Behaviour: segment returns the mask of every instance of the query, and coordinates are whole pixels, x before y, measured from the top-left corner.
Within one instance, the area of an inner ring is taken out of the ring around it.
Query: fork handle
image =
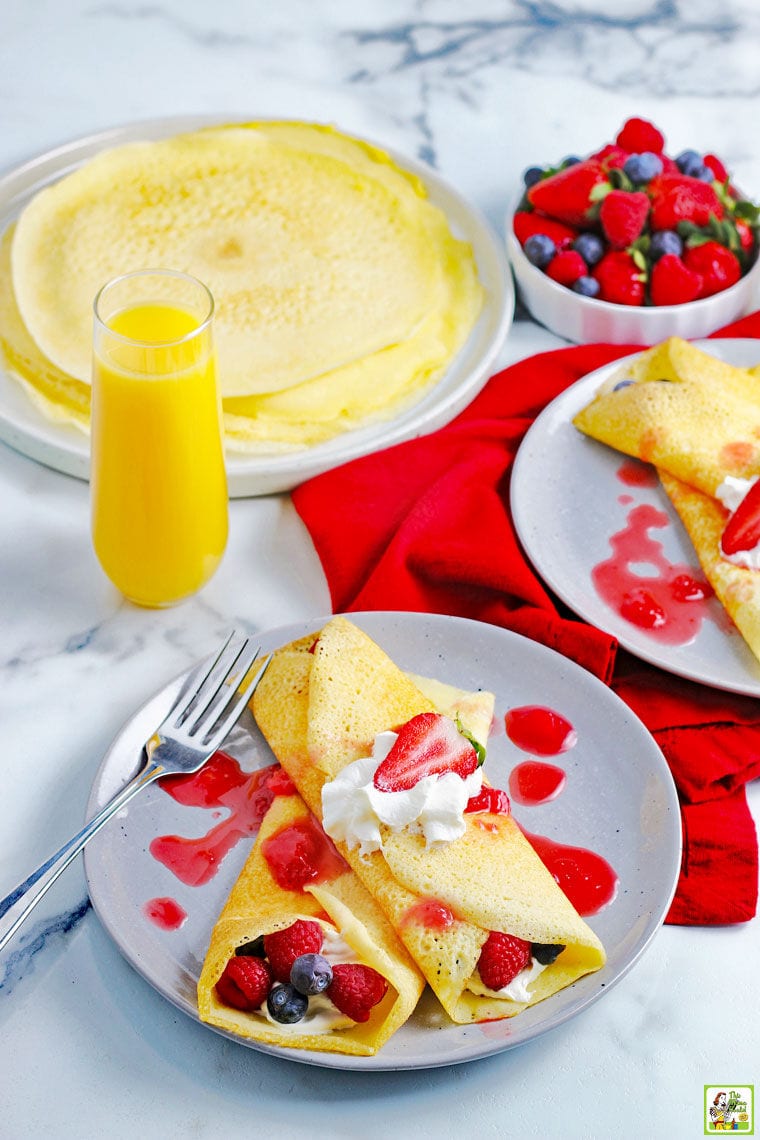
[[[164,767],[150,759],[123,788],[76,834],[4,898],[0,902],[0,951],[4,948],[51,885],[99,829],[131,799],[139,790],[162,774]]]

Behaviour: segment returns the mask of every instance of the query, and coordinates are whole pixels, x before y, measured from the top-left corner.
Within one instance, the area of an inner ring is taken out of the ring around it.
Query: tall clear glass
[[[126,274],[104,285],[95,301],[92,388],[91,488],[93,543],[104,572],[128,599],[141,606],[165,607],[192,595],[210,579],[222,559],[228,534],[228,503],[222,433],[221,404],[217,382],[213,337],[213,297],[202,283],[187,275],[165,269]]]

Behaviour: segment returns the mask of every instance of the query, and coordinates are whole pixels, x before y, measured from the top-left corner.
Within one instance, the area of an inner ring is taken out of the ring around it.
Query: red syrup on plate
[[[671,564],[663,554],[662,544],[650,537],[650,529],[667,527],[670,523],[669,515],[649,504],[639,504],[629,511],[624,529],[611,536],[612,556],[593,567],[591,578],[600,598],[625,620],[664,644],[681,645],[692,641],[699,631],[703,620],[711,616],[706,603],[714,591],[688,564]],[[639,567],[649,572],[636,574],[633,567]]]
[[[539,756],[559,755],[573,747],[577,741],[577,735],[571,723],[559,713],[549,707],[533,705],[517,707],[509,710],[504,717],[507,737],[521,750]]]
[[[515,766],[509,777],[509,792],[514,801],[525,806],[536,806],[550,801],[557,797],[564,788],[566,781],[566,773],[561,767],[540,761],[525,761]]]
[[[334,879],[348,870],[348,866],[338,852],[320,825],[313,817],[309,816],[284,827],[267,838],[261,845],[261,851],[276,882],[283,890],[302,891],[305,886]]]
[[[656,471],[652,466],[632,459],[627,459],[621,464],[616,473],[618,479],[627,486],[644,487],[656,487],[659,481]]]
[[[149,849],[152,855],[186,885],[201,886],[213,878],[221,862],[240,839],[256,833],[269,806],[277,794],[291,794],[296,790],[289,779],[277,764],[245,774],[236,760],[223,752],[217,752],[200,771],[188,776],[170,776],[159,781],[159,786],[178,803],[187,806],[212,809],[226,808],[228,816],[201,836],[190,838],[174,835],[159,836],[152,841]]]
[[[615,898],[619,881],[616,872],[604,858],[589,849],[561,844],[546,837],[533,834],[521,827],[524,835],[580,915],[587,916],[595,914]]]
[[[143,906],[143,914],[155,925],[162,930],[171,931],[179,929],[187,918],[187,913],[174,899],[167,897],[149,899]]]

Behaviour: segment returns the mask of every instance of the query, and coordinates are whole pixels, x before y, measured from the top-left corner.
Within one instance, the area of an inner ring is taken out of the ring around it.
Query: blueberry
[[[635,383],[635,381],[631,379],[623,379],[614,385],[612,391],[617,391],[625,388]]]
[[[581,234],[573,243],[573,249],[581,255],[588,266],[592,267],[600,261],[605,249],[604,243],[600,237],[593,233],[587,232]]]
[[[674,254],[680,257],[683,252],[683,243],[678,233],[672,230],[663,230],[654,232],[650,240],[649,253],[650,259],[654,262],[666,254]]]
[[[581,276],[573,283],[572,288],[575,292],[583,296],[590,297],[595,297],[599,293],[600,287],[599,283],[595,278],[588,276]]]
[[[695,169],[692,176],[706,183],[711,183],[715,178],[715,174],[707,165],[701,164],[699,168]]]
[[[262,958],[266,958],[266,953],[264,947],[264,939],[262,934],[255,939],[238,946],[235,951],[235,956],[252,956]]]
[[[581,158],[575,155],[571,155],[564,158],[561,165],[563,169],[564,168],[574,165],[578,164],[582,161]]]
[[[321,993],[331,984],[333,977],[332,969],[329,962],[321,955],[316,953],[307,953],[296,958],[291,968],[290,979],[291,985],[302,995],[312,995]]]
[[[276,984],[269,992],[267,999],[267,1008],[272,1018],[277,1022],[283,1024],[293,1024],[303,1019],[308,1007],[308,998],[300,993],[290,984]]]
[[[523,175],[523,180],[525,187],[529,188],[543,179],[544,175],[544,169],[537,167],[531,167],[526,169]]]
[[[545,944],[533,943],[531,947],[532,956],[542,965],[551,965],[565,948],[565,944]]]
[[[675,160],[678,168],[682,174],[691,177],[697,177],[696,172],[704,166],[702,156],[693,149],[687,149],[677,156]]]
[[[643,152],[630,155],[624,164],[623,170],[627,177],[634,183],[643,184],[647,183],[662,172],[663,168],[662,158],[651,152]]]
[[[545,268],[557,253],[555,243],[547,235],[538,233],[527,238],[523,248],[525,255],[531,263],[539,268]]]

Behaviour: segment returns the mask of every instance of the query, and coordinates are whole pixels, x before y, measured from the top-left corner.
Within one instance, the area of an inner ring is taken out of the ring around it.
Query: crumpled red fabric
[[[745,785],[760,774],[760,702],[673,677],[620,651],[614,638],[572,615],[549,592],[522,553],[509,510],[509,483],[512,463],[521,440],[538,413],[563,390],[589,372],[634,350],[635,346],[584,345],[547,352],[519,362],[496,374],[458,418],[434,433],[353,461],[302,484],[292,494],[294,505],[309,530],[327,577],[334,611],[393,610],[444,613],[489,622],[532,638],[575,660],[612,687],[649,728],[670,766],[680,799],[684,842],[682,865],[675,896],[666,921],[676,924],[713,925],[746,922],[757,912],[758,852],[755,826],[746,801]],[[760,313],[755,313],[714,336],[760,337]]]

